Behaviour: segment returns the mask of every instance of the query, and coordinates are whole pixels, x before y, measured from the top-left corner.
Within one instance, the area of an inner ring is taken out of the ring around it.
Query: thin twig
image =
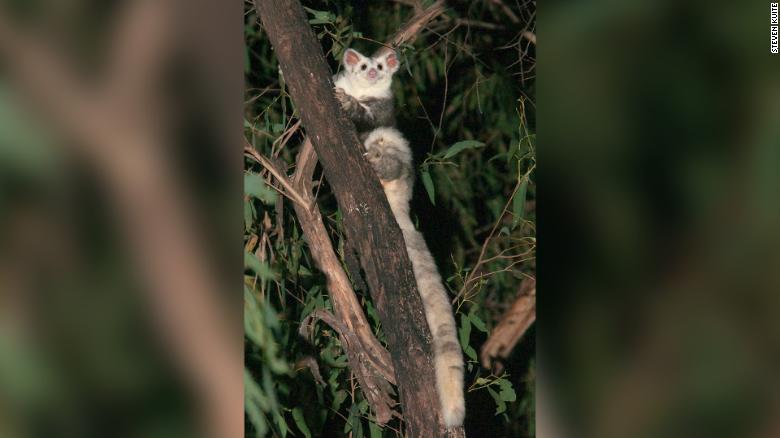
[[[529,41],[535,45],[537,44],[536,41],[536,37],[535,33],[526,30],[526,31],[521,32],[521,35]]]
[[[453,298],[452,303],[456,303],[459,298],[465,294],[471,282],[473,282],[475,276],[484,262],[483,260],[490,242],[502,221],[505,214],[509,211],[509,207],[521,184],[521,181],[518,181],[511,195],[504,206],[488,236],[484,242],[480,251],[480,254],[474,267],[467,277],[461,289],[455,297]]]
[[[491,2],[501,8],[503,11],[512,22],[516,24],[520,22],[520,20],[518,16],[514,13],[510,7],[505,4],[500,0],[490,0]]]
[[[444,12],[445,6],[444,0],[437,0],[434,4],[423,10],[418,12],[397,32],[390,39],[389,44],[383,49],[395,49],[400,46],[414,40],[422,30],[431,21]]]
[[[280,193],[307,209],[311,209],[314,206],[310,203],[307,203],[303,196],[292,186],[282,170],[278,169],[271,161],[252,147],[245,138],[244,153],[250,156],[272,174],[280,184],[284,187],[285,191],[280,191]]]

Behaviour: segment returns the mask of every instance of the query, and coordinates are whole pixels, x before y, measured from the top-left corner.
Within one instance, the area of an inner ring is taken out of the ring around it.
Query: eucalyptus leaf
[[[421,179],[427,193],[432,204],[435,205],[435,190],[433,181],[429,172],[426,168],[421,173]]]
[[[373,422],[369,422],[369,424],[370,438],[382,438],[382,429],[377,424]]]
[[[464,348],[464,353],[471,359],[475,361],[479,359],[478,358],[476,351],[472,346],[468,345]]]
[[[473,140],[464,140],[456,143],[451,146],[446,152],[443,157],[443,159],[448,159],[453,157],[459,153],[466,149],[472,149],[481,147],[485,145],[484,143],[479,141]]]
[[[461,326],[459,330],[459,339],[462,347],[465,349],[468,347],[471,330],[471,320],[465,315],[461,315]]]
[[[308,427],[306,423],[304,418],[302,409],[299,407],[297,407],[292,410],[292,416],[295,423],[299,430],[303,433],[306,438],[311,438],[311,432]]]
[[[476,328],[484,333],[488,332],[487,328],[485,324],[476,314],[477,313],[471,313],[469,314],[469,318],[471,322],[474,326]]]
[[[501,389],[499,395],[502,400],[510,402],[514,402],[516,399],[516,393],[510,381],[506,379],[500,379],[499,384]]]
[[[244,175],[244,191],[249,196],[259,199],[266,204],[272,205],[276,202],[277,194],[273,189],[268,186],[262,176],[256,173],[250,172],[246,172]]]
[[[512,227],[513,229],[522,221],[524,217],[526,196],[528,183],[528,178],[523,178],[519,188],[513,199],[513,207],[512,211],[513,217]]]
[[[244,264],[245,268],[249,268],[259,276],[261,280],[273,280],[277,279],[278,275],[266,262],[259,260],[257,256],[248,252],[244,252]]]

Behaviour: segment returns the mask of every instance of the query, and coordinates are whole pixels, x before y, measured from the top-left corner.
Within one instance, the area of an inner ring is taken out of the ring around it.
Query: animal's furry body
[[[391,88],[393,74],[398,70],[399,63],[395,52],[383,53],[371,58],[367,57],[352,49],[347,49],[343,57],[343,70],[333,77],[335,87],[336,97],[351,120],[355,123],[358,133],[364,135],[374,128],[395,126],[394,103]]]
[[[426,318],[433,337],[436,385],[442,407],[442,417],[448,428],[462,425],[465,415],[465,404],[463,390],[463,379],[464,369],[462,353],[457,337],[457,331],[450,302],[434,260],[421,233],[416,230],[411,220],[409,212],[414,176],[411,151],[407,142],[398,130],[391,128],[378,128],[369,133],[364,143],[367,151],[366,155],[379,177],[395,217],[402,231],[409,256],[411,260],[417,285],[424,305]]]

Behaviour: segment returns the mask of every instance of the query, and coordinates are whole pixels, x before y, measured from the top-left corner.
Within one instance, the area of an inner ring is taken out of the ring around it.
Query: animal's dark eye
[[[361,70],[365,70],[367,69],[367,65],[366,64],[362,64],[361,66]]]
[[[378,69],[381,70],[383,69],[383,65],[382,64],[378,64]]]

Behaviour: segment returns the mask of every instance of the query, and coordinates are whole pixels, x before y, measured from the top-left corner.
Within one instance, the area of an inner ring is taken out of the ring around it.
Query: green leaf
[[[523,178],[523,179],[517,193],[513,199],[513,217],[512,228],[514,229],[523,218],[524,216],[524,209],[526,198],[527,189],[528,183],[528,178]]]
[[[512,386],[511,381],[504,379],[499,380],[499,385],[501,389],[499,395],[500,399],[508,402],[512,402],[516,401],[516,393]]]
[[[454,144],[448,149],[442,159],[447,159],[453,157],[462,151],[466,149],[472,149],[481,147],[485,145],[484,143],[479,141],[473,140],[464,140]]]
[[[311,438],[311,433],[305,421],[301,407],[297,407],[292,410],[292,415],[296,425],[306,438]]]
[[[265,412],[270,411],[272,408],[267,397],[264,396],[262,390],[254,379],[249,371],[245,367],[244,372],[244,377],[245,399],[254,403],[259,411],[261,410]]]
[[[471,330],[471,322],[469,318],[465,315],[461,315],[461,326],[459,330],[459,339],[463,349],[465,350],[469,345],[469,341]]]
[[[372,438],[382,438],[382,430],[378,425],[373,422],[369,422],[369,426],[370,436]]]
[[[259,199],[266,204],[272,205],[276,202],[277,194],[275,191],[268,186],[262,176],[256,173],[250,172],[244,174],[244,190],[247,195]]]
[[[339,61],[341,60],[341,56],[344,50],[344,49],[343,45],[339,42],[334,40],[333,45],[331,50],[331,54],[334,60]]]
[[[275,421],[280,431],[283,438],[285,438],[289,429],[289,427],[284,419],[282,415],[277,412],[276,412],[274,416]]]
[[[363,438],[364,434],[361,418],[359,415],[354,417],[355,419],[354,418],[355,423],[354,424],[352,438]]]
[[[257,431],[257,436],[262,437],[266,436],[268,430],[268,426],[265,417],[259,413],[259,409],[253,401],[247,399],[245,410],[251,422],[254,426]]]
[[[478,360],[477,354],[475,350],[472,346],[468,345],[464,348],[464,350],[465,354],[470,358],[475,361]]]
[[[324,11],[316,10],[310,8],[304,7],[305,10],[312,14],[314,18],[309,20],[309,24],[325,24],[333,22],[335,19],[335,15],[328,11]]]
[[[499,393],[498,393],[491,388],[489,387],[487,388],[489,393],[493,398],[497,405],[497,409],[495,415],[498,415],[506,411],[506,402],[500,397]]]
[[[340,390],[335,393],[334,399],[332,403],[332,408],[334,411],[338,411],[341,405],[344,401],[347,398],[348,394],[345,390]]]
[[[251,227],[254,221],[255,215],[255,211],[254,207],[251,202],[244,202],[244,222],[245,232],[251,229]]]
[[[274,280],[277,278],[277,274],[265,261],[260,261],[258,257],[252,253],[246,252],[244,254],[244,264],[245,268],[249,268],[259,276],[261,280]]]
[[[484,333],[488,333],[488,331],[486,327],[484,322],[474,313],[470,313],[468,318],[472,321],[471,322],[476,328]]]
[[[423,184],[430,199],[432,204],[435,205],[435,190],[433,181],[428,170],[424,169],[421,173],[421,177]]]
[[[346,354],[342,354],[337,356],[334,353],[333,349],[328,348],[322,350],[322,357],[325,363],[331,367],[340,368],[347,368],[348,360]]]
[[[344,433],[346,434],[347,432],[352,431],[353,438],[357,436],[362,436],[362,428],[357,404],[353,404],[350,409],[350,412],[347,420],[345,423]]]
[[[302,265],[298,265],[297,274],[303,277],[308,277],[312,276],[312,272],[309,269]]]

